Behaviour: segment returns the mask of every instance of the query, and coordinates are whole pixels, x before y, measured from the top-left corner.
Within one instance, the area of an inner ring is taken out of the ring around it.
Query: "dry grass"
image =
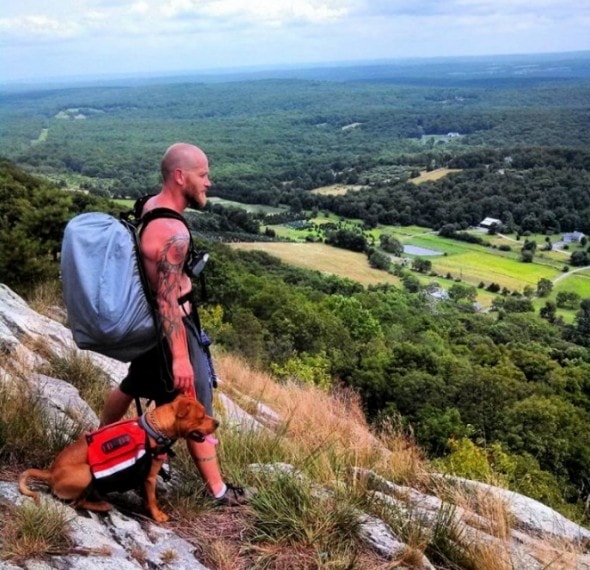
[[[408,479],[412,469],[421,470],[423,460],[408,436],[398,438],[392,428],[380,436],[372,435],[354,393],[343,390],[330,395],[315,387],[293,383],[277,384],[270,375],[254,370],[239,357],[224,355],[216,359],[217,370],[222,380],[222,389],[235,400],[264,403],[285,419],[272,431],[255,432],[227,427],[223,421],[218,433],[221,443],[218,450],[222,468],[228,479],[256,487],[258,491],[246,509],[218,511],[212,508],[194,474],[194,468],[182,448],[174,462],[174,468],[187,483],[182,485],[169,500],[168,510],[173,516],[177,529],[199,549],[198,556],[207,566],[221,570],[306,568],[313,569],[360,568],[367,570],[396,568],[401,561],[387,561],[358,541],[357,534],[359,510],[371,510],[371,502],[363,485],[350,477],[349,466],[381,468],[383,474],[393,477],[393,470],[399,468]],[[308,478],[248,470],[248,464],[276,464],[281,462],[291,464]],[[316,483],[333,490],[331,495],[318,497]],[[410,458],[403,460],[404,450]]]
[[[18,389],[8,384],[0,383],[0,462],[6,465],[18,466],[27,465],[46,466],[64,446],[79,436],[84,426],[74,426],[69,418],[50,420],[44,409],[44,405],[38,394],[33,393],[26,385],[19,385]]]
[[[299,450],[299,455],[308,458],[312,457],[315,468],[311,474],[323,483],[333,480],[340,474],[334,472],[334,467],[341,464],[376,469],[386,476],[410,481],[426,470],[423,454],[408,436],[392,429],[385,430],[378,436],[372,434],[361,409],[359,398],[350,390],[338,390],[330,395],[317,387],[293,383],[277,384],[270,375],[254,370],[245,361],[235,356],[225,355],[217,359],[217,370],[223,382],[223,389],[231,395],[238,392],[267,405],[285,419],[286,435],[291,445]]]
[[[253,524],[251,508],[233,509],[215,509],[201,501],[201,510],[187,508],[182,511],[166,508],[172,516],[169,526],[181,536],[192,543],[196,548],[196,558],[207,567],[217,570],[246,570],[252,568],[252,559],[246,554],[247,546],[245,538]]]
[[[71,547],[71,541],[69,537],[69,520],[66,509],[59,505],[52,502],[43,502],[38,505],[27,500],[19,506],[9,509],[8,515],[2,518],[7,519],[2,534],[2,548],[0,552],[0,557],[7,560],[11,560],[16,562],[35,557],[51,555],[67,554]]]
[[[456,169],[440,168],[430,171],[431,172],[425,171],[421,172],[419,176],[409,181],[417,185],[427,181],[434,181],[442,178],[450,173],[459,172],[463,171],[460,169]]]
[[[102,408],[107,395],[111,387],[107,376],[92,361],[88,356],[76,350],[72,350],[65,356],[49,355],[48,364],[40,367],[39,372],[49,376],[63,380],[73,385],[80,392],[80,396],[85,400],[95,413],[99,414]]]
[[[321,187],[311,190],[310,193],[320,195],[341,196],[345,195],[349,192],[359,191],[365,187],[361,185],[354,185],[334,184],[327,186]]]
[[[393,275],[370,267],[365,254],[350,251],[319,243],[258,242],[253,243],[236,243],[228,244],[233,248],[247,251],[260,250],[277,257],[283,261],[293,265],[327,273],[354,280],[364,285],[384,283],[399,284],[401,280]]]
[[[65,313],[63,299],[63,292],[61,283],[58,279],[44,282],[34,287],[34,288],[28,296],[27,301],[31,309],[43,315],[61,322],[65,324]]]

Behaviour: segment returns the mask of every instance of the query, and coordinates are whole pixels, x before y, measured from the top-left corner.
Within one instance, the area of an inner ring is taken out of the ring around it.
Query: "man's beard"
[[[195,199],[191,197],[191,198],[188,199],[188,203],[187,206],[192,209],[197,210],[203,210],[205,206],[198,203]]]

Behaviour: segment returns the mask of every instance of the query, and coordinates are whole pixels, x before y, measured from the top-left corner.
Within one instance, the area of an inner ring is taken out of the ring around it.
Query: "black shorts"
[[[157,406],[172,401],[178,393],[173,387],[172,372],[172,358],[166,339],[164,339],[162,347],[157,346],[133,360],[130,364],[127,376],[121,382],[119,387],[125,394],[135,397],[147,398],[154,401]],[[184,317],[183,321],[186,333],[190,359],[193,367],[197,398],[205,408],[208,414],[212,416],[212,389],[211,374],[207,357],[201,345],[199,331],[191,317]]]

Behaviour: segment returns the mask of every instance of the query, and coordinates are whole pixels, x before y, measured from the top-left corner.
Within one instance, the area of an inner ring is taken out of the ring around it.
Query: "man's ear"
[[[180,168],[175,168],[172,174],[175,182],[175,183],[180,186],[184,185],[185,178],[184,171]]]

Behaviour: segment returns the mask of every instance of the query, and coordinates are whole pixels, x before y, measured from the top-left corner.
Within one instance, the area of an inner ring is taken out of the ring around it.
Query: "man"
[[[195,395],[212,416],[212,391],[207,364],[200,341],[200,332],[191,316],[191,301],[182,301],[192,288],[190,277],[183,270],[190,243],[190,236],[184,224],[177,219],[159,218],[148,224],[142,234],[140,246],[148,281],[155,295],[164,335],[164,353],[159,346],[131,361],[127,377],[108,395],[101,417],[102,426],[119,420],[125,413],[134,397],[148,397],[160,405],[172,400],[178,392]],[[163,184],[160,192],[146,201],[143,214],[155,208],[166,208],[182,213],[188,206],[198,209],[205,207],[210,186],[208,161],[204,152],[195,146],[184,143],[176,143],[168,148],[161,161]],[[208,439],[202,443],[187,441],[188,449],[211,495],[222,505],[234,506],[243,502],[244,490],[223,481],[216,456],[214,440]],[[171,387],[162,376],[162,370],[172,381]]]

